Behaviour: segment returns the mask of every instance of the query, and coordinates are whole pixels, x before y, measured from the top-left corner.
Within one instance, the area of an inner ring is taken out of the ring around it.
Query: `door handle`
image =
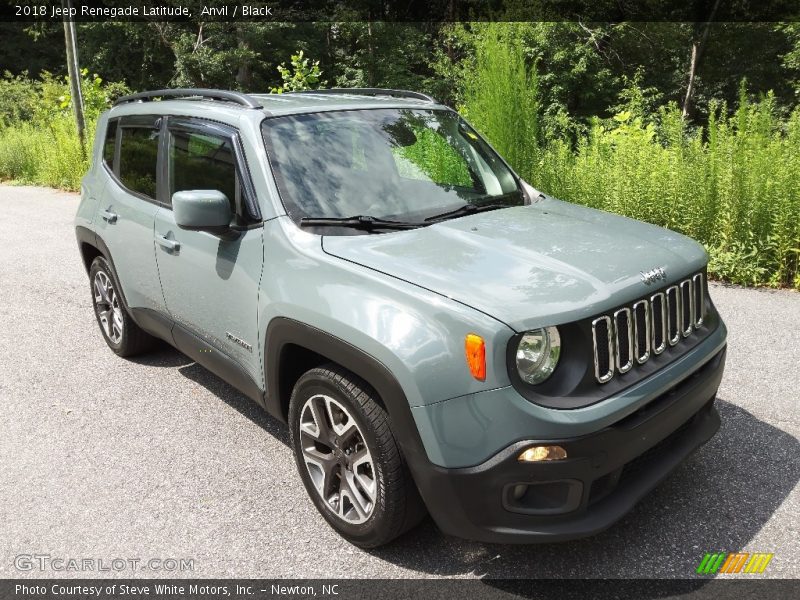
[[[170,239],[163,235],[157,234],[156,239],[157,243],[166,249],[172,251],[178,251],[180,248],[180,243],[176,241]]]
[[[100,211],[101,217],[105,220],[110,224],[112,224],[116,222],[118,218],[117,214],[104,209]]]

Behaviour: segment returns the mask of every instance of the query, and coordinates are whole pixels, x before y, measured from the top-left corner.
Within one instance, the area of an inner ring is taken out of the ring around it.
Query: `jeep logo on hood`
[[[640,272],[641,280],[647,285],[659,280],[666,280],[666,273],[664,267],[659,267],[646,271]]]

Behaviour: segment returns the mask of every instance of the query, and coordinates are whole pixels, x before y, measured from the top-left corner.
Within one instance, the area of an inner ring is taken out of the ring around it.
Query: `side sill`
[[[172,329],[172,335],[175,347],[182,352],[253,400],[263,408],[266,408],[265,404],[264,393],[258,385],[238,363],[182,326],[176,323]]]
[[[155,310],[144,308],[128,308],[129,313],[136,324],[148,333],[174,346],[175,342],[172,335],[173,321],[161,313]]]

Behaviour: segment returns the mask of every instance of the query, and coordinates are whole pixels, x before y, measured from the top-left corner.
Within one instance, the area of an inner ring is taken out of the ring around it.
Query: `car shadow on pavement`
[[[722,418],[721,430],[710,442],[691,457],[636,506],[632,512],[608,530],[594,537],[559,544],[509,545],[482,544],[444,536],[429,519],[390,546],[372,551],[374,556],[410,569],[445,576],[469,574],[483,578],[486,584],[503,590],[508,584],[493,579],[513,578],[699,578],[687,583],[694,586],[703,584],[695,571],[705,552],[739,552],[760,531],[800,480],[800,443],[796,438],[735,405],[720,399],[716,402]],[[653,586],[652,595],[642,597],[663,597],[671,588]],[[781,546],[751,550],[776,553],[776,560],[780,557]],[[521,593],[519,585],[513,585],[513,592]],[[531,583],[531,594],[537,588]]]
[[[197,363],[192,363],[177,369],[181,374],[204,387],[224,402],[264,430],[276,439],[288,447],[290,446],[287,426],[271,416],[254,401]]]
[[[174,368],[192,364],[194,361],[190,358],[159,339],[156,339],[154,348],[146,353],[126,358],[128,361],[145,366],[151,367]]]
[[[282,423],[268,414],[252,400],[224,381],[182,353],[164,344],[163,347],[151,353],[130,359],[139,364],[150,366],[178,368],[178,372],[185,377],[204,387],[218,398],[224,402],[288,447],[290,446],[287,427]]]

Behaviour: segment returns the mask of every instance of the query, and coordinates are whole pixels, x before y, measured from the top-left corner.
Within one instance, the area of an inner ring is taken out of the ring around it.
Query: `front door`
[[[263,387],[257,317],[258,291],[263,263],[263,227],[249,212],[243,195],[252,187],[243,184],[243,176],[248,176],[241,159],[241,151],[235,131],[224,126],[198,120],[169,118],[162,153],[164,160],[161,172],[166,180],[161,191],[163,205],[156,214],[154,234],[158,269],[166,306],[175,323],[173,335],[179,348],[193,358],[229,380],[238,380],[237,367],[244,371],[258,387]],[[171,196],[180,190],[219,190],[229,198],[234,218],[228,231],[216,232],[181,229],[176,225],[171,205]],[[239,387],[243,390],[249,383],[244,381]]]

